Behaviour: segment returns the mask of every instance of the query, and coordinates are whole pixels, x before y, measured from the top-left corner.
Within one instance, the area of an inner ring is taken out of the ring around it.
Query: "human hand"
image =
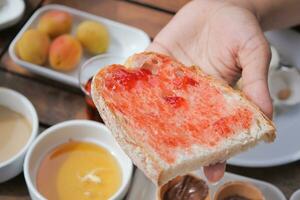
[[[242,90],[252,101],[258,105],[267,116],[272,117],[272,105],[267,83],[267,75],[270,58],[270,51],[269,46],[260,27],[255,11],[249,2],[240,0],[235,1],[201,0],[193,0],[181,9],[169,23],[155,38],[152,44],[148,47],[148,51],[160,52],[172,56],[186,65],[194,65],[198,66],[207,73],[225,80],[230,84],[234,84],[241,75],[242,79]],[[222,178],[225,170],[225,163],[204,167],[204,172],[210,182],[215,182]]]

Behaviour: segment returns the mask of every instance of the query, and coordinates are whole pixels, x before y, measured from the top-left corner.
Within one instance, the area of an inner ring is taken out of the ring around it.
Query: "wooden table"
[[[0,54],[1,58],[0,67],[0,86],[11,88],[20,92],[29,98],[36,108],[39,117],[41,130],[60,122],[73,119],[86,119],[84,98],[80,90],[46,78],[33,74],[17,65],[12,61],[8,55],[8,47],[11,41],[18,31],[35,10],[44,4],[55,3],[59,3],[114,20],[122,22],[143,29],[152,39],[170,19],[172,15],[182,6],[189,0],[129,0],[125,1],[109,0],[87,0],[83,1],[77,0],[26,0],[26,12],[22,21],[17,25],[0,33]],[[228,166],[227,171],[267,181],[274,184],[282,190],[287,198],[297,189],[300,188],[300,161],[283,166],[270,168],[245,168]],[[7,182],[0,184],[0,200],[30,199],[23,176],[22,174]]]

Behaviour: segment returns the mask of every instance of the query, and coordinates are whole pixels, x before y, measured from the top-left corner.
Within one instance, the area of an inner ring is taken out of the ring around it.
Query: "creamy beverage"
[[[26,118],[22,115],[6,107],[0,105],[0,163],[5,161],[9,159],[18,153],[26,144],[30,137],[31,132],[32,128],[30,124]]]

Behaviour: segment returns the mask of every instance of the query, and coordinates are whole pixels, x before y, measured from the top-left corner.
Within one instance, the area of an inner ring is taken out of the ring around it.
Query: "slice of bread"
[[[275,140],[275,129],[273,123],[251,102],[240,92],[233,89],[225,83],[211,76],[205,74],[197,67],[187,67],[167,56],[149,52],[132,55],[124,65],[114,65],[108,66],[98,72],[93,79],[92,88],[92,97],[102,118],[120,145],[138,167],[157,185],[162,185],[175,177],[214,163],[226,160],[232,156],[253,146],[262,140],[269,142]]]

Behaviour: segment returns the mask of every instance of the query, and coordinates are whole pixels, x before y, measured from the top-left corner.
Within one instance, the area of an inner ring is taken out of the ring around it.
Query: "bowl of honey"
[[[36,137],[38,130],[38,119],[36,111],[32,104],[25,96],[18,92],[4,87],[0,87],[0,183],[8,180],[16,176],[22,172],[25,154],[30,145]]]
[[[83,199],[82,200],[104,199],[116,200],[124,197],[129,187],[132,175],[133,165],[131,161],[115,141],[108,128],[102,123],[86,120],[71,120],[55,125],[46,130],[40,135],[37,138],[29,149],[26,155],[24,165],[24,172],[25,180],[29,190],[30,195],[33,200],[39,200],[43,199],[54,200]]]

